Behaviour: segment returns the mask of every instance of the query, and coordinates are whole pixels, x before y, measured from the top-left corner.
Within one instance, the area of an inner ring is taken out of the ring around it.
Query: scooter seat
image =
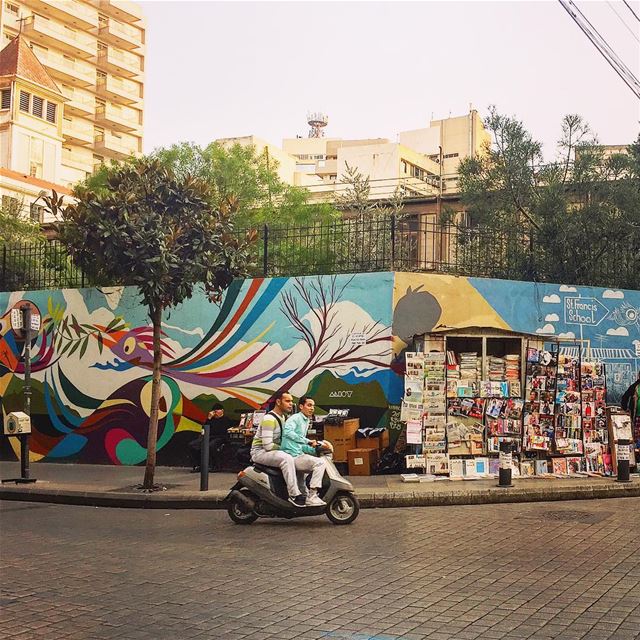
[[[256,471],[262,472],[272,476],[278,477],[282,477],[281,470],[277,467],[273,467],[257,463],[253,463],[253,466]]]

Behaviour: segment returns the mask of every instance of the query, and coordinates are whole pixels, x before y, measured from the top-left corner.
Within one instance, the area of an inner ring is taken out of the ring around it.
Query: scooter
[[[320,448],[319,453],[325,457],[326,465],[321,489],[318,494],[327,505],[317,506],[297,506],[288,501],[288,494],[285,482],[280,469],[255,463],[239,472],[237,481],[226,498],[229,517],[237,524],[251,524],[259,518],[292,518],[325,515],[333,523],[339,525],[351,524],[358,517],[360,506],[353,485],[341,476],[329,454]]]

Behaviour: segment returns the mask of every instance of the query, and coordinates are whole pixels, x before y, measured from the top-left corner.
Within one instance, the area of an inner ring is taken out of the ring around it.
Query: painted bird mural
[[[271,323],[252,339],[241,345],[242,339],[254,325],[264,310],[284,286],[285,280],[271,280],[261,292],[264,279],[253,280],[244,295],[240,297],[242,282],[234,282],[229,289],[215,322],[197,345],[178,358],[165,338],[160,342],[163,356],[162,374],[176,380],[223,392],[242,401],[252,408],[257,408],[272,394],[269,389],[254,385],[267,382],[270,376],[279,372],[289,357],[288,353],[266,368],[256,370],[255,366],[260,356],[271,346],[268,341],[250,355],[245,354],[266,336],[275,324]],[[152,328],[148,326],[107,332],[105,327],[94,325],[101,331],[103,344],[108,347],[115,358],[113,362],[98,363],[91,366],[104,370],[122,371],[135,367],[153,371],[153,351]]]

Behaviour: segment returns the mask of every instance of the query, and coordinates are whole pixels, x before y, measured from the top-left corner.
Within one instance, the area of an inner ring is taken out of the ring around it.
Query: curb
[[[494,488],[478,491],[467,491],[447,493],[405,492],[390,492],[380,493],[362,492],[357,494],[362,508],[388,508],[471,505],[619,498],[626,497],[640,497],[640,483],[634,482],[624,484],[612,482],[601,486],[575,487],[551,490],[514,487],[506,489]],[[0,500],[120,508],[165,509],[225,509],[227,491],[213,490],[206,492],[188,492],[169,494],[162,492],[147,494],[118,491],[84,491],[80,490],[12,487],[3,486],[0,490]]]

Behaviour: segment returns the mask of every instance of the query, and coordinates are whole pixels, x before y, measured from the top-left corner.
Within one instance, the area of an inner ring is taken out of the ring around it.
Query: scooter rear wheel
[[[350,493],[345,492],[343,493],[338,493],[329,503],[326,510],[326,515],[331,522],[338,525],[347,525],[352,523],[358,516],[360,508],[359,502],[355,495]]]
[[[252,510],[248,510],[247,507],[239,498],[232,496],[230,499],[227,511],[229,516],[234,523],[239,524],[252,524],[258,517]]]

